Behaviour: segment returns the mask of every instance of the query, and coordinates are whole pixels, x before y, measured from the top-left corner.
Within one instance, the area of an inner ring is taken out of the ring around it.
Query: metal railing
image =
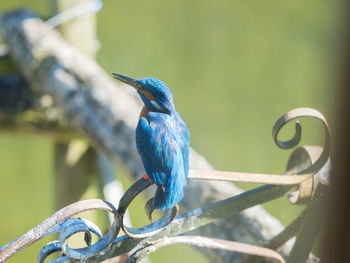
[[[278,133],[285,124],[295,119],[306,117],[318,119],[323,124],[326,138],[324,146],[302,146],[295,149],[290,156],[287,165],[287,173],[279,175],[195,170],[190,170],[189,180],[219,180],[261,183],[265,185],[228,198],[187,212],[173,218],[172,211],[168,211],[158,220],[144,227],[136,229],[125,225],[123,219],[125,212],[136,196],[152,184],[143,178],[135,182],[124,194],[120,200],[117,208],[107,201],[96,199],[80,201],[72,204],[58,211],[22,236],[0,248],[0,262],[4,261],[31,244],[48,235],[59,232],[58,240],[51,242],[40,250],[37,262],[44,262],[45,258],[53,252],[62,251],[63,255],[52,262],[98,262],[133,252],[128,258],[127,262],[136,262],[160,248],[175,244],[184,244],[201,247],[219,249],[272,259],[278,262],[306,262],[318,232],[322,226],[323,220],[314,220],[324,213],[323,205],[326,201],[329,184],[330,163],[329,159],[331,140],[329,127],[323,115],[314,109],[306,108],[297,108],[283,115],[275,124],[273,130],[273,136],[276,143],[280,148],[289,149],[297,146],[301,137],[301,125],[297,121],[295,135],[291,140],[283,142],[278,140]],[[295,188],[297,189],[290,196],[290,200],[293,204],[302,203],[308,204],[305,210],[289,225],[280,233],[262,246],[258,246],[229,240],[224,240],[199,236],[186,236],[185,233],[223,218],[230,217],[250,207],[264,203],[280,197],[288,193]],[[113,215],[114,219],[107,234],[103,236],[97,226],[90,221],[71,217],[82,212],[95,209],[107,211]],[[76,249],[70,248],[67,243],[67,239],[78,232],[83,232],[87,247]],[[294,246],[286,260],[275,250],[296,235]],[[91,244],[92,234],[96,235],[98,239],[97,243]],[[245,258],[246,262],[252,262],[254,258]]]

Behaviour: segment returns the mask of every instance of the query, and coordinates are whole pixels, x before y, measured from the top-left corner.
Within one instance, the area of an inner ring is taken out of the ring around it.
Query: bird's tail
[[[183,197],[183,187],[182,187],[178,189],[171,189],[171,188],[165,191],[164,190],[164,189],[158,187],[155,195],[154,204],[154,208],[156,209],[165,210],[170,209],[180,202]]]

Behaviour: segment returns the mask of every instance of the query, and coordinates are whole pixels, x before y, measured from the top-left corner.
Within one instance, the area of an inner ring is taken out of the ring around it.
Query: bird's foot
[[[151,223],[152,222],[153,224],[153,219],[152,214],[154,210],[154,198],[150,198],[152,199],[149,199],[145,205],[145,207],[146,213]]]
[[[153,184],[152,180],[150,178],[147,174],[143,174],[141,177],[146,180],[152,184]]]
[[[151,223],[153,223],[153,219],[152,214],[154,210],[154,197],[150,199],[149,199],[145,205],[145,210],[148,217]],[[176,205],[172,208],[171,207],[171,212],[170,219],[168,224],[169,224],[176,218],[179,213],[179,207],[180,206]]]

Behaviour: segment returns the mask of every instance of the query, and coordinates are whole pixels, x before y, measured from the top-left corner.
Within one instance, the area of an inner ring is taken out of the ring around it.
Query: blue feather
[[[158,187],[155,197],[154,208],[162,210],[168,209],[179,203],[183,196],[183,190],[188,175],[189,163],[188,159],[189,153],[189,133],[185,124],[181,118],[176,112],[171,115],[155,112],[149,112],[146,117],[142,117],[139,122],[136,131],[136,140],[137,148],[143,162],[147,174],[150,178]],[[161,190],[163,185],[165,191]]]

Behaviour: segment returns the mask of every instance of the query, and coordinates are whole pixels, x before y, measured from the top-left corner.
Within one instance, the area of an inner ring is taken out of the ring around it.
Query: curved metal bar
[[[85,236],[84,237],[85,243],[86,241],[87,246],[90,246],[92,237],[91,233],[94,233],[100,241],[103,237],[103,236],[99,228],[92,222],[88,220],[79,218],[69,218],[59,224],[51,230],[47,232],[44,236],[47,236],[54,233],[60,232],[59,239],[64,242],[57,241],[57,240],[49,243],[40,250],[38,257],[38,262],[40,263],[44,262],[47,257],[51,254],[57,251],[62,251],[63,246],[61,243],[65,242],[71,236],[79,232],[84,232]],[[68,255],[70,253],[64,252]],[[58,262],[64,262],[60,261]]]
[[[295,149],[289,157],[287,166],[286,173],[287,174],[297,173],[308,167],[309,163],[314,164],[318,159],[322,153],[323,148],[318,146],[302,146]],[[300,183],[298,190],[288,195],[289,201],[294,204],[304,204],[309,201],[315,187],[318,183],[319,179],[315,176],[313,176],[308,179]],[[319,174],[317,172],[315,175]]]
[[[43,247],[40,251],[37,258],[37,262],[39,263],[43,263],[47,257],[53,253],[60,251],[62,251],[62,249],[58,241],[56,240],[51,242],[50,242]],[[66,259],[67,260],[70,258],[66,256],[64,256]],[[65,261],[60,261],[63,262]],[[56,258],[55,260],[57,260]]]
[[[71,259],[67,256],[63,256],[61,257],[48,262],[49,263],[56,263],[69,262],[70,260]]]
[[[60,233],[59,237],[59,242],[62,248],[63,252],[71,258],[78,259],[83,259],[93,255],[97,253],[105,248],[114,241],[118,233],[119,228],[118,224],[119,220],[114,220],[112,225],[106,235],[101,239],[92,245],[86,247],[74,249],[70,248],[67,244],[67,238],[73,234],[74,230],[68,229],[64,229],[67,230]]]
[[[52,229],[43,236],[47,236],[56,233],[64,231],[69,228],[72,228],[76,231],[72,234],[79,232],[83,232],[88,233],[89,237],[87,238],[91,239],[91,233],[93,233],[100,239],[101,239],[103,235],[97,225],[90,221],[90,220],[79,218],[67,218],[67,219],[60,223]],[[90,242],[86,242],[88,246]]]
[[[143,178],[141,178],[133,184],[125,193],[120,200],[119,205],[117,211],[120,216],[121,220],[121,228],[124,233],[128,236],[135,239],[138,238],[144,238],[152,236],[156,234],[162,230],[162,229],[168,225],[174,220],[178,213],[178,206],[174,206],[171,210],[167,210],[165,214],[161,218],[154,222],[144,227],[140,228],[132,228],[125,225],[123,221],[124,215],[130,203],[134,200],[136,196],[151,185],[151,183]]]
[[[290,149],[298,145],[301,139],[302,131],[302,127],[299,121],[296,121],[295,126],[295,133],[292,139],[291,139],[287,141],[281,141],[277,139],[278,134],[282,127],[289,121],[288,118],[283,115],[275,124],[273,128],[273,137],[275,142],[277,146],[283,149]]]
[[[322,114],[316,110],[309,108],[297,108],[285,114],[279,119],[278,119],[273,128],[272,134],[276,144],[283,149],[289,149],[295,147],[300,142],[301,134],[301,126],[299,122],[296,123],[296,131],[294,137],[287,141],[279,141],[277,138],[280,130],[289,122],[297,118],[306,117],[316,118],[323,124],[325,132],[325,144],[323,148],[315,146],[308,146],[302,147],[302,151],[305,151],[312,162],[310,166],[303,166],[303,169],[295,169],[284,174],[266,174],[250,173],[236,172],[214,171],[190,170],[188,178],[202,180],[209,180],[228,181],[252,183],[257,183],[279,185],[293,185],[300,184],[304,182],[309,182],[304,184],[310,184],[310,180],[312,180],[312,176],[319,172],[329,161],[331,140],[330,130],[327,122]],[[292,153],[291,158],[299,157],[299,152],[295,153],[297,154]],[[301,162],[305,163],[306,159]],[[290,159],[289,162],[293,160]]]
[[[281,255],[275,251],[271,249],[252,245],[238,242],[217,239],[198,236],[175,236],[177,237],[172,237],[161,240],[144,248],[140,249],[135,252],[128,258],[127,263],[133,263],[138,261],[159,249],[170,245],[179,244],[183,244],[201,247],[216,249],[226,250],[234,252],[241,253],[263,257],[273,259],[281,263],[285,263],[285,261]]]
[[[267,242],[264,246],[265,247],[272,249],[276,249],[278,248],[295,236],[296,236],[302,224],[305,217],[305,210],[303,210],[289,225],[285,227],[283,231]]]
[[[9,244],[4,246],[0,251],[0,263],[8,259],[26,247],[30,245],[44,237],[53,231],[56,230],[55,227],[67,219],[79,213],[91,210],[97,210],[95,209],[103,210],[107,211],[113,214],[116,222],[113,227],[113,241],[119,232],[120,224],[120,218],[115,208],[109,203],[105,201],[98,199],[91,199],[77,202],[67,206],[61,209],[54,214],[20,237]]]
[[[117,211],[120,216],[123,217],[127,209],[131,202],[135,199],[137,195],[150,186],[151,184],[149,181],[144,179],[145,178],[141,178],[135,182],[132,186],[127,189],[127,190],[121,198],[119,202],[119,205]]]
[[[201,170],[197,170],[191,169],[187,178],[197,180],[204,180],[227,181],[237,182],[254,183],[266,184],[277,185],[297,185],[313,176],[312,173],[301,175],[295,175],[273,174],[260,174],[256,173],[234,172],[221,171]]]
[[[322,124],[324,128],[325,136],[325,143],[323,149],[323,151],[318,159],[310,166],[302,170],[297,172],[298,175],[308,174],[310,173],[314,174],[320,170],[327,162],[329,158],[330,153],[331,139],[331,133],[327,122],[324,116],[318,111],[314,109],[310,108],[299,108],[291,110],[278,119],[273,128],[272,133],[273,138],[277,146],[283,149],[289,149],[295,147],[299,143],[301,136],[301,126],[297,121],[296,126],[296,132],[294,136],[291,140],[287,141],[278,141],[278,135],[280,131],[286,124],[295,119],[306,117],[310,117],[319,120]]]

